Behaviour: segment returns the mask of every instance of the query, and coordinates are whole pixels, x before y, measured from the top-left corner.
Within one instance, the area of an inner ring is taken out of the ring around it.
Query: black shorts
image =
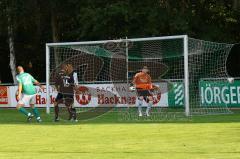
[[[137,89],[137,96],[139,97],[141,96],[146,97],[154,95],[153,94],[152,90],[149,90]]]
[[[137,96],[140,97],[142,96],[144,100],[148,103],[149,101],[148,97],[151,96],[153,96],[153,94],[152,90],[149,90],[137,89]]]
[[[74,102],[74,95],[72,94],[68,94],[58,93],[56,99],[55,100],[56,102],[60,102],[64,100],[65,102],[65,104],[70,104]]]
[[[55,99],[56,103],[57,102],[63,99],[63,94],[62,93],[58,93]]]

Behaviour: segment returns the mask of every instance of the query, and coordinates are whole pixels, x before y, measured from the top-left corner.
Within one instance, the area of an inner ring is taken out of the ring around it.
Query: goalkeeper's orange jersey
[[[152,81],[151,80],[151,76],[150,78],[149,74],[143,72],[139,72],[141,73],[137,73],[134,77],[133,82],[133,84],[135,84],[137,89],[144,89],[146,90],[153,89]]]

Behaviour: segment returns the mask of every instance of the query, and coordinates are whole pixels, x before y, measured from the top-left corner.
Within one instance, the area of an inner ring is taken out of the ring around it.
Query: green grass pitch
[[[0,109],[0,159],[6,159],[10,158],[17,159],[46,159],[50,158],[65,159],[123,159],[127,158],[132,159],[234,159],[240,158],[240,114],[207,116],[195,117],[185,121],[140,122],[122,122],[118,121],[113,113],[109,113],[96,119],[77,123],[60,122],[56,124],[52,122],[52,117],[42,112],[43,123],[34,123],[36,122],[27,123],[24,117],[15,110]]]

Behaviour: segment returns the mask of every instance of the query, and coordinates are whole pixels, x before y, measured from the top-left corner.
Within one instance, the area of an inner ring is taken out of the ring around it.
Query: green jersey
[[[20,74],[16,76],[16,78],[18,82],[18,83],[22,84],[22,93],[26,94],[27,95],[31,95],[36,94],[36,90],[34,85],[33,84],[36,80],[28,73],[23,72],[25,73],[20,73]]]

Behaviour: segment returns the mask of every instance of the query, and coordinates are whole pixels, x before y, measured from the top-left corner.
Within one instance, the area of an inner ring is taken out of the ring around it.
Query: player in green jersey
[[[34,84],[38,85],[42,90],[43,88],[43,86],[28,73],[25,73],[23,67],[18,65],[17,70],[19,74],[16,77],[16,78],[18,82],[18,88],[17,97],[18,103],[16,107],[20,112],[27,116],[27,120],[29,121],[35,116],[38,122],[40,122],[42,121],[39,113],[37,109],[34,105],[35,101],[34,101],[36,94],[36,90]],[[29,105],[29,104],[33,111],[33,114],[27,111],[24,107],[24,106]]]

